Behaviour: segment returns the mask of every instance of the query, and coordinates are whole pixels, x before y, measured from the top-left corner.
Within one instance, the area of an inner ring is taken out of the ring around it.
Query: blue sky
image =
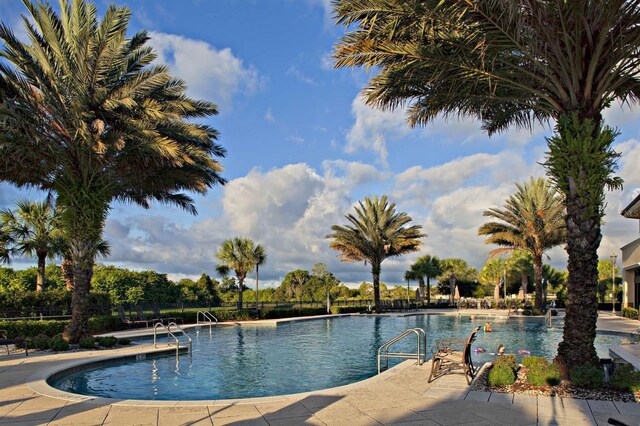
[[[193,217],[176,209],[155,205],[149,211],[127,205],[114,205],[104,235],[113,248],[108,262],[136,269],[155,269],[176,278],[215,272],[215,251],[222,240],[240,234],[264,244],[269,260],[260,274],[271,284],[277,283],[292,268],[310,269],[315,262],[324,262],[343,282],[356,283],[371,277],[365,265],[339,263],[324,237],[332,224],[344,222],[343,217],[364,196],[386,194],[421,225],[428,235],[420,252],[445,257],[460,257],[481,268],[490,249],[477,234],[484,209],[500,205],[514,189],[514,183],[545,173],[539,164],[543,159],[549,127],[537,126],[533,132],[514,130],[488,139],[474,120],[438,120],[424,128],[408,129],[402,111],[380,112],[365,106],[358,97],[370,74],[361,70],[333,70],[330,54],[342,31],[331,20],[330,0],[216,0],[133,0],[116,2],[128,5],[132,11],[131,33],[143,28],[149,30],[160,61],[168,64],[174,73],[187,81],[189,95],[217,102],[221,113],[208,121],[221,132],[220,142],[229,152],[223,162],[229,185],[212,189],[206,197],[196,197],[199,216]],[[638,235],[637,223],[620,217],[619,212],[640,190],[640,141],[637,107],[622,109],[616,105],[605,114],[609,123],[621,130],[616,145],[624,155],[620,162],[620,174],[625,180],[625,190],[607,195],[608,210],[600,255],[604,257]],[[383,280],[398,284],[415,255],[383,262]],[[0,19],[20,33],[19,15],[24,12],[19,0],[0,0]],[[12,207],[17,198],[41,198],[37,191],[21,192],[4,184],[0,188],[0,207]],[[550,252],[550,263],[565,269],[566,257],[560,247]],[[97,7],[102,12],[109,2],[100,0]]]

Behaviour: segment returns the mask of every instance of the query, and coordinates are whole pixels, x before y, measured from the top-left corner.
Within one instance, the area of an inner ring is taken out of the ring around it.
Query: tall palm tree
[[[262,245],[258,244],[254,247],[253,256],[255,264],[256,278],[256,313],[258,313],[259,307],[259,267],[265,264],[267,259],[266,253]]]
[[[195,119],[217,114],[217,107],[211,102],[191,99],[185,95],[185,83],[171,76],[166,66],[152,63],[157,56],[147,44],[149,37],[145,30],[127,37],[127,30],[131,15],[129,8],[109,5],[99,20],[97,6],[84,0],[60,0],[59,14],[47,3],[22,0],[28,12],[25,24],[29,42],[21,42],[6,25],[0,26],[1,49],[0,80],[0,180],[53,193],[62,212],[61,220],[73,267],[72,319],[64,334],[75,342],[88,333],[88,295],[94,262],[108,213],[114,201],[133,203],[149,209],[152,201],[176,205],[194,214],[196,210],[192,200],[184,191],[204,194],[211,186],[225,183],[220,174],[222,167],[215,158],[224,156],[224,149],[216,143],[217,132],[209,126],[195,123]]]
[[[426,276],[426,282],[427,288],[426,292],[427,298],[427,305],[430,305],[430,279],[435,278],[441,273],[440,260],[435,256],[426,255],[417,259],[415,263],[411,267],[415,272],[418,277],[419,282],[421,286],[421,291],[424,291],[424,279]]]
[[[230,270],[234,271],[237,279],[238,295],[237,308],[242,310],[243,304],[243,299],[244,281],[248,273],[252,271],[256,265],[256,259],[254,255],[256,248],[255,244],[251,239],[239,237],[224,240],[216,253],[216,257]],[[220,273],[225,269],[217,268]]]
[[[2,227],[0,227],[0,264],[10,264],[10,248],[13,241],[9,233]]]
[[[380,282],[381,264],[386,258],[398,256],[417,251],[421,243],[420,239],[427,236],[421,232],[421,225],[406,226],[412,219],[406,212],[397,213],[395,203],[389,204],[386,195],[379,198],[375,196],[371,198],[366,198],[355,207],[355,214],[349,214],[345,216],[351,225],[344,226],[334,225],[330,228],[335,232],[325,237],[332,239],[330,247],[341,252],[339,258],[346,262],[368,262],[371,266],[371,272],[373,277],[374,299],[374,309],[378,309],[380,302]]]
[[[483,215],[495,220],[483,224],[479,229],[479,235],[488,236],[484,244],[495,244],[500,247],[491,251],[489,256],[496,256],[517,250],[526,250],[532,255],[534,268],[535,304],[536,309],[542,309],[543,298],[542,277],[542,266],[543,256],[546,251],[566,241],[564,206],[558,192],[554,189],[549,181],[541,178],[531,179],[523,184],[516,184],[517,191],[507,199],[503,208],[491,208],[484,211]]]
[[[618,155],[611,147],[616,133],[603,125],[602,110],[615,101],[638,102],[640,82],[637,71],[640,65],[640,0],[592,0],[576,1],[554,0],[433,0],[410,2],[403,0],[338,0],[333,4],[337,22],[348,29],[336,48],[337,67],[365,67],[377,70],[363,93],[367,104],[383,108],[407,107],[408,121],[413,126],[426,124],[439,115],[470,116],[482,120],[484,130],[491,134],[513,126],[528,128],[536,121],[556,120],[555,137],[548,139],[549,149],[545,166],[554,183],[563,194],[567,210],[568,294],[564,332],[556,360],[569,369],[584,363],[598,364],[594,343],[597,314],[596,290],[597,278],[597,252],[601,239],[601,220],[604,215],[604,189],[620,189],[622,180],[613,176]]]
[[[11,251],[19,255],[37,258],[36,292],[44,291],[46,259],[61,254],[64,244],[63,235],[60,225],[60,215],[56,208],[48,202],[30,202],[26,200],[18,200],[16,210],[6,209],[0,211],[0,223],[4,229],[12,238],[14,242]]]
[[[409,302],[411,296],[410,294],[410,290],[409,285],[410,281],[414,281],[419,279],[420,278],[414,269],[412,264],[412,266],[409,270],[405,271],[404,275],[404,279],[407,283],[407,298]]]

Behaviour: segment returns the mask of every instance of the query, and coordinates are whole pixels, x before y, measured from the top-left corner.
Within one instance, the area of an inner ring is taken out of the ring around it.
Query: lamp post
[[[616,313],[615,306],[616,300],[615,275],[615,271],[617,255],[613,252],[610,257],[612,266],[612,291],[613,295],[612,300],[612,314],[615,315]]]

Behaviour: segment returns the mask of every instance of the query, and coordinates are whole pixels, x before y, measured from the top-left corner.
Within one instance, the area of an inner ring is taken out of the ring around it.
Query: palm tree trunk
[[[380,289],[379,285],[380,281],[380,273],[381,269],[380,265],[372,264],[373,292],[374,290],[374,311],[377,312],[379,311],[380,303]]]
[[[92,276],[95,251],[95,243],[92,239],[72,238],[70,240],[73,276],[73,290],[71,307],[72,309],[72,316],[71,321],[64,332],[65,338],[71,342],[77,342],[89,333],[88,325],[90,316],[89,301],[90,282]]]
[[[542,310],[543,306],[543,292],[544,292],[542,280],[542,255],[537,255],[537,254],[533,256],[534,277],[535,291],[535,300],[534,305],[536,309]]]
[[[73,291],[73,264],[71,260],[65,257],[61,264],[62,273],[65,284],[68,291]]]
[[[424,299],[425,291],[425,284],[424,279],[421,275],[418,279],[419,287],[419,291],[421,299]]]
[[[36,285],[36,292],[42,292],[44,287],[45,279],[45,273],[46,261],[47,253],[37,252],[38,262],[37,274]]]
[[[430,277],[431,276],[427,275],[427,306],[431,305],[430,304]]]
[[[239,278],[238,280],[238,296],[237,309],[242,309],[243,307],[243,293],[244,283],[243,285],[244,279],[240,280]]]
[[[256,316],[258,316],[259,308],[259,265],[256,264],[256,310]]]

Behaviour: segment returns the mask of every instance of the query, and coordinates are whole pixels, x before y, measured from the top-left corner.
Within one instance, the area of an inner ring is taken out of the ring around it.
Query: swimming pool
[[[409,327],[425,328],[428,348],[438,339],[448,337],[466,337],[473,327],[484,324],[484,320],[470,321],[469,317],[433,315],[419,315],[402,317],[374,317],[356,316],[285,323],[273,328],[237,326],[214,328],[210,334],[208,328],[191,329],[189,333],[193,340],[192,357],[181,355],[178,361],[172,356],[136,361],[119,362],[92,367],[51,379],[49,384],[59,389],[79,394],[116,398],[158,400],[204,400],[242,398],[288,394],[322,389],[348,384],[373,376],[377,373],[377,350],[380,345]],[[562,329],[547,329],[543,321],[534,319],[492,321],[494,331],[490,333],[479,332],[475,347],[484,347],[488,353],[474,353],[473,358],[478,364],[493,359],[492,354],[499,344],[504,344],[509,354],[525,348],[532,354],[552,358],[562,335]],[[608,346],[620,343],[621,336],[600,333],[595,342],[600,357],[606,357]],[[396,349],[415,352],[415,339],[410,339]]]

